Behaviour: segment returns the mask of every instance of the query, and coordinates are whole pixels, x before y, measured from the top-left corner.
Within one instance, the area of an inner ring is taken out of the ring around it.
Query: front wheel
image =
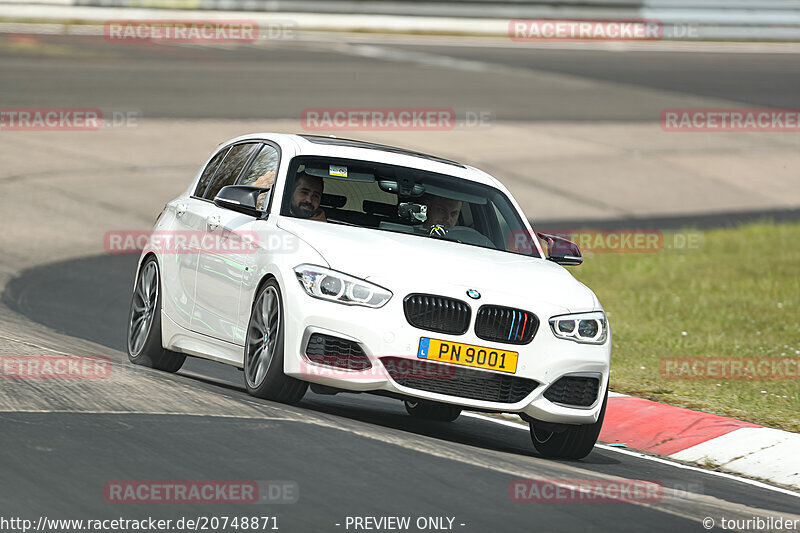
[[[127,351],[129,360],[135,364],[170,372],[176,372],[182,367],[186,356],[164,349],[162,345],[161,324],[161,301],[160,280],[158,263],[154,257],[150,257],[142,265],[139,272],[129,313],[127,337]]]
[[[244,357],[244,375],[247,392],[256,397],[289,404],[298,402],[303,396],[307,388],[307,383],[285,375],[283,370],[284,348],[284,332],[282,300],[279,285],[275,280],[269,280],[258,292],[252,308],[251,315],[248,325]]]
[[[575,460],[581,459],[589,455],[598,439],[602,426],[606,409],[608,397],[608,389],[606,388],[605,396],[597,422],[591,424],[570,426],[565,430],[558,433],[536,427],[535,422],[530,425],[531,438],[537,451],[546,457],[553,458]]]
[[[450,422],[455,420],[460,416],[462,409],[457,406],[431,402],[405,400],[404,402],[406,410],[411,416],[422,419],[446,422]]]

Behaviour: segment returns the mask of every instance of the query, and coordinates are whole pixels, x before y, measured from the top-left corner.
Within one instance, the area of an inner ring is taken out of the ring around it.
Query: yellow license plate
[[[423,337],[419,341],[418,358],[423,359],[504,372],[515,373],[518,359],[518,352],[508,351]]]

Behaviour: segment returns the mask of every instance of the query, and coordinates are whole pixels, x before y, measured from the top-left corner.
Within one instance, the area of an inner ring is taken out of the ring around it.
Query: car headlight
[[[608,324],[604,312],[592,312],[552,317],[549,321],[551,329],[556,337],[571,340],[582,343],[597,344],[601,344],[606,341],[608,334]]]
[[[310,296],[321,299],[349,305],[359,305],[376,308],[381,307],[387,303],[392,296],[391,292],[384,288],[355,277],[319,266],[306,264],[302,264],[294,268],[299,283]]]

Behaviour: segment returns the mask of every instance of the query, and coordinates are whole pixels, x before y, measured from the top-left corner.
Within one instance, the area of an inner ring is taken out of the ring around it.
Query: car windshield
[[[290,165],[287,184],[281,211],[284,215],[400,233],[476,246],[534,257],[540,257],[538,250],[515,208],[506,195],[496,188],[448,175],[411,168],[363,161],[304,156],[294,158]]]

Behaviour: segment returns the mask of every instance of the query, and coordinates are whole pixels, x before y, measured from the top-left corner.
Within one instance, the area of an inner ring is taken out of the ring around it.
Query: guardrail
[[[478,18],[492,23],[485,33],[497,33],[497,23],[504,19],[615,20],[657,20],[667,25],[691,27],[695,30],[686,35],[664,36],[668,38],[767,40],[800,40],[800,0],[442,0],[438,1],[414,0],[129,0],[0,0],[0,4],[70,6],[247,12],[329,14],[419,18],[422,31],[430,31],[430,21],[423,23],[421,19],[434,18],[470,20],[469,28],[474,28]]]

